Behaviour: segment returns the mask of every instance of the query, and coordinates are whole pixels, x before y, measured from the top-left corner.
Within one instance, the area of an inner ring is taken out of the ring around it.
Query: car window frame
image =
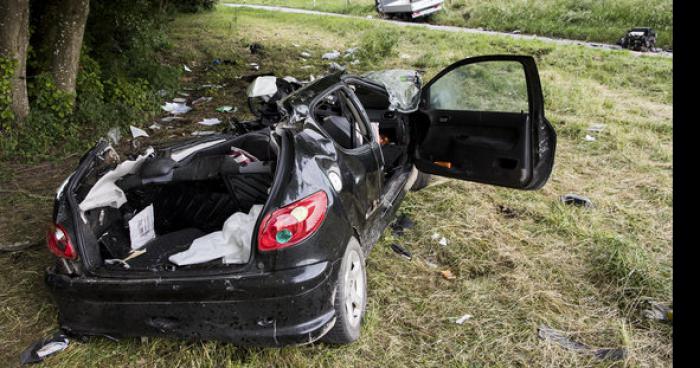
[[[372,149],[372,142],[374,142],[376,138],[369,124],[369,119],[354,93],[350,87],[344,83],[339,83],[325,90],[313,98],[309,105],[309,114],[315,124],[324,134],[328,138],[333,142],[335,147],[343,152],[350,154],[357,153],[361,153]],[[363,135],[367,142],[357,147],[349,148],[344,147],[334,140],[328,132],[323,128],[321,123],[316,120],[314,112],[318,104],[329,95],[339,90],[345,92],[348,102],[352,104],[359,116],[360,123],[364,125],[364,128],[368,135]]]

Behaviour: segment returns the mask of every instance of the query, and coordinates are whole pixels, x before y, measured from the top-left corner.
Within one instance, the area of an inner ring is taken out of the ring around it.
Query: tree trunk
[[[29,107],[26,84],[26,60],[29,31],[28,27],[29,21],[29,0],[0,0],[0,56],[16,61],[15,68],[11,83],[12,110],[15,116],[15,120],[20,123],[26,118],[29,112]]]
[[[44,36],[44,46],[50,58],[49,67],[57,87],[66,92],[74,94],[75,90],[81,50],[85,26],[89,11],[89,0],[54,0],[47,8],[43,20],[47,32]]]

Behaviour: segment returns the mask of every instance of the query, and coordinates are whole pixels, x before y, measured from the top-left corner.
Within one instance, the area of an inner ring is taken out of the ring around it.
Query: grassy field
[[[672,47],[673,20],[671,0],[488,0],[445,0],[445,9],[428,20],[432,23],[510,32],[519,31],[523,33],[609,43],[616,43],[628,29],[638,26],[648,26],[657,29],[657,46],[667,49]],[[322,11],[361,15],[376,15],[375,0],[224,0],[224,2],[288,6]]]
[[[172,45],[163,56],[163,62],[189,65],[194,71],[183,79],[184,86],[226,82],[224,89],[204,92],[215,100],[192,113],[193,121],[202,116],[212,117],[214,108],[226,102],[243,108],[242,93],[246,84],[235,77],[250,72],[247,63],[256,62],[265,70],[302,79],[323,74],[329,64],[320,60],[321,53],[355,47],[374,51],[349,68],[355,72],[395,67],[424,69],[426,81],[445,66],[467,56],[497,53],[531,54],[537,58],[545,94],[547,115],[560,137],[552,179],[541,191],[523,192],[451,180],[409,195],[400,210],[412,216],[417,225],[400,238],[386,232],[368,260],[369,305],[360,341],[348,346],[334,347],[323,344],[279,349],[245,349],[217,342],[200,342],[165,339],[127,339],[116,342],[97,337],[84,344],[73,342],[66,351],[48,359],[46,366],[154,367],[278,367],[330,366],[381,367],[592,366],[671,367],[673,357],[671,325],[642,319],[645,300],[672,303],[672,59],[499,37],[402,28],[363,20],[335,19],[219,7],[216,13],[178,17],[171,26]],[[17,365],[19,352],[34,340],[56,328],[56,311],[42,282],[43,269],[53,261],[43,244],[21,252],[0,254],[0,361]],[[74,168],[82,151],[34,166],[15,161],[0,163],[0,243],[29,239],[41,243],[44,225],[50,220],[53,191]],[[629,352],[624,362],[600,361],[537,338],[540,324],[562,330],[579,341],[595,347],[623,347]],[[595,208],[568,207],[559,203],[558,196],[571,192],[589,196]],[[397,241],[415,254],[412,262],[395,255],[388,246]],[[251,55],[246,46],[254,41],[264,45],[263,53]],[[436,232],[448,239],[448,246],[440,246],[431,237]],[[590,124],[605,124],[602,133],[587,132]],[[444,280],[437,271],[449,269],[457,278]],[[454,321],[465,313],[474,316],[461,326]],[[214,58],[232,61],[231,65],[210,66]],[[314,55],[307,60],[296,56],[304,50]],[[584,141],[586,134],[596,135],[596,142]],[[165,129],[153,139],[168,138]],[[196,130],[194,123],[181,129]]]

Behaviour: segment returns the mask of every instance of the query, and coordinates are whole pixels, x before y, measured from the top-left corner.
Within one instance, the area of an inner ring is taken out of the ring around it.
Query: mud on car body
[[[154,336],[225,340],[245,345],[279,345],[307,343],[321,338],[330,343],[349,343],[358,338],[367,299],[365,259],[395,214],[407,191],[427,185],[428,174],[520,189],[536,189],[545,184],[553,167],[556,136],[545,116],[537,67],[531,57],[495,55],[465,59],[447,67],[424,87],[416,71],[388,70],[358,76],[338,72],[303,85],[292,79],[264,78],[252,82],[250,107],[258,118],[233,131],[149,149],[141,155],[121,158],[107,141],[101,141],[81,159],[78,167],[57,192],[53,227],[47,235],[50,250],[57,255],[57,264],[47,270],[46,281],[59,308],[60,327],[75,335]],[[231,253],[210,255],[216,247],[234,242],[246,245]],[[134,230],[151,233],[144,245],[135,246]],[[150,225],[135,230],[134,221],[151,212]],[[231,219],[235,217],[249,222],[246,228]],[[189,254],[201,244],[203,253]]]

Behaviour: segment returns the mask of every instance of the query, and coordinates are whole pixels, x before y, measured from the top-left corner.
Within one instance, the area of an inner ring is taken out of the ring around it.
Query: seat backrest
[[[342,116],[328,116],[323,119],[322,126],[335,142],[341,146],[348,149],[353,148],[352,139],[352,127],[348,119]]]

